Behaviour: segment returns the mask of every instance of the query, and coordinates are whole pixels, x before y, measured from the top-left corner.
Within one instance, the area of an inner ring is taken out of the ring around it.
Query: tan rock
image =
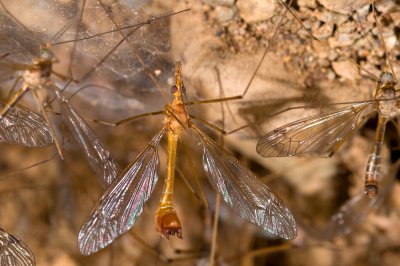
[[[264,1],[256,0],[238,0],[236,4],[240,15],[245,21],[249,23],[262,21],[267,20],[273,16],[278,5],[277,1],[273,0],[262,0]]]
[[[352,11],[353,11],[373,2],[373,0],[339,0],[335,1],[329,0],[319,0],[320,4],[333,11],[341,13],[348,13]]]
[[[357,68],[348,60],[344,60],[342,61],[336,61],[332,63],[332,66],[336,74],[342,77],[350,80],[354,80],[358,78],[359,74],[359,72]]]

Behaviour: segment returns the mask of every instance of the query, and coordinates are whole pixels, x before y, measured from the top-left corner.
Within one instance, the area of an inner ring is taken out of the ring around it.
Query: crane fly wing
[[[0,37],[2,41],[0,43],[0,63],[1,67],[0,74],[0,80],[3,80],[5,72],[4,67],[3,61],[6,59],[11,59],[11,61],[28,64],[31,64],[33,58],[39,56],[39,49],[40,45],[46,42],[45,34],[30,30],[24,27],[16,21],[10,16],[2,10],[0,10],[1,14],[0,19]],[[15,71],[11,65],[10,67],[11,70]]]
[[[10,60],[5,59],[1,59],[1,55],[0,58],[0,83],[2,83],[11,80],[16,77],[16,71],[19,70],[15,68],[16,63]]]
[[[82,149],[92,169],[101,180],[101,183],[106,187],[108,187],[116,177],[118,173],[117,166],[111,154],[103,145],[100,140],[89,126],[84,120],[73,108],[70,104],[67,99],[57,94],[59,101],[60,108],[63,119],[75,140]]]
[[[257,144],[257,151],[262,157],[267,157],[298,156],[308,154],[330,155],[358,128],[363,124],[376,109],[376,102],[365,102],[313,116],[293,122],[278,128],[263,136]]]
[[[362,191],[353,197],[343,204],[340,208],[331,218],[322,235],[324,239],[328,240],[340,235],[344,235],[348,234],[352,231],[354,227],[361,223],[365,218],[377,205],[377,197],[381,197],[379,193],[376,198],[370,198],[366,195],[364,191]]]
[[[113,240],[131,228],[140,214],[142,213],[145,203],[150,196],[154,188],[158,178],[157,173],[159,162],[157,147],[165,131],[164,129],[156,135],[147,146],[139,155],[110,186],[101,198],[96,204],[88,218],[84,223],[80,230],[78,237],[78,243],[81,254],[88,255],[94,253],[110,244]]]
[[[349,234],[353,229],[365,219],[367,215],[379,207],[383,202],[386,197],[393,188],[395,178],[400,162],[400,161],[393,165],[389,171],[389,174],[383,176],[379,183],[379,193],[375,197],[371,198],[367,196],[364,190],[343,204],[340,208],[331,218],[322,235],[324,239],[329,240],[337,236]]]
[[[262,182],[251,172],[239,163],[235,158],[220,147],[213,141],[193,125],[193,130],[197,140],[203,146],[203,165],[206,172],[207,176],[215,190],[219,192],[226,203],[230,205],[242,218],[259,226],[266,231],[274,235],[287,239],[292,239],[296,237],[296,224],[293,216],[289,210],[279,198]]]
[[[20,105],[15,105],[9,109],[5,116],[0,119],[0,142],[4,142],[12,144],[16,144],[31,147],[45,147],[51,145],[53,142],[53,138],[46,122],[41,116]],[[0,101],[0,108],[4,107],[4,101]]]
[[[23,241],[16,237],[8,233],[1,228],[0,229],[0,265],[9,266],[29,266],[36,265],[34,255],[28,247]]]

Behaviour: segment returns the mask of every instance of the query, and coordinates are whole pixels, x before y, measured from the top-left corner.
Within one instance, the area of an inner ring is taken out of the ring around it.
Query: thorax
[[[182,127],[187,128],[190,126],[190,118],[187,112],[186,107],[183,101],[177,100],[173,100],[172,104],[166,105],[166,117],[164,123],[168,129],[176,133],[177,134],[179,134],[182,129]]]
[[[379,100],[378,106],[380,115],[385,116],[390,116],[394,113],[398,111],[397,103],[397,99],[395,99],[396,95],[396,92],[394,87],[388,87],[390,88],[385,88],[377,95],[376,99]]]
[[[28,86],[32,89],[38,88],[42,85],[47,82],[52,72],[52,62],[51,60],[43,59],[39,59],[34,61],[34,62],[29,68],[24,71],[23,76],[24,82],[28,84]]]

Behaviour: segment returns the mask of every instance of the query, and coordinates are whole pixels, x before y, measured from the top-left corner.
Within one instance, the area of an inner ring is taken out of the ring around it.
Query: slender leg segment
[[[41,94],[36,90],[32,90],[34,97],[39,108],[39,110],[46,122],[49,128],[51,133],[58,153],[62,161],[64,159],[62,149],[62,147],[58,139],[53,126],[52,125],[51,121],[44,108],[42,103],[45,103],[43,95]]]
[[[376,131],[375,142],[372,148],[372,152],[369,154],[366,168],[365,179],[365,192],[368,197],[372,198],[376,196],[378,192],[378,182],[382,179],[381,158],[381,153],[384,137],[386,126],[386,124],[390,118],[379,115],[379,119],[378,124]]]
[[[18,100],[27,90],[28,89],[28,85],[26,84],[24,84],[17,92],[13,94],[11,98],[5,103],[3,107],[0,111],[0,120],[7,112]]]
[[[176,156],[178,137],[180,136],[171,130],[168,130],[168,149],[167,168],[165,182],[162,194],[160,201],[159,206],[156,213],[156,231],[169,238],[169,235],[175,235],[180,238],[182,238],[182,231],[180,222],[173,205],[172,199],[174,184],[174,179],[176,163]]]

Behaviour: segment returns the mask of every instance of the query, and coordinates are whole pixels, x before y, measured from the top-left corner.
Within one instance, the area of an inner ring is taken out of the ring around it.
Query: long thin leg
[[[76,80],[72,78],[72,73],[70,77],[67,76],[60,73],[56,72],[52,70],[52,72],[51,73],[64,81],[67,81],[68,79],[69,83],[68,84],[72,83],[70,82],[79,83],[79,80]]]
[[[221,197],[219,193],[216,193],[215,200],[215,207],[213,223],[213,230],[211,246],[210,259],[210,265],[213,266],[215,265],[215,262],[217,251],[218,226],[220,210],[221,202]],[[221,116],[222,126],[221,124],[221,129],[225,131],[225,115],[224,102],[220,102]],[[220,97],[223,97],[224,95],[223,87],[220,78],[219,72],[217,68],[215,68],[215,70],[217,74],[218,81],[220,94]],[[224,135],[223,133],[220,137],[220,143],[221,147],[224,147]]]
[[[271,247],[266,247],[254,250],[249,252],[244,256],[243,261],[244,264],[249,261],[252,261],[253,262],[255,258],[257,257],[264,256],[270,254],[279,252],[286,251],[292,248],[293,246],[289,244],[285,243],[277,246]]]
[[[0,181],[2,181],[10,177],[18,175],[20,175],[22,171],[23,172],[30,169],[40,165],[44,164],[53,160],[57,155],[57,152],[50,157],[49,158],[39,162],[34,163],[25,167],[18,169],[12,172],[0,177]]]
[[[382,28],[380,23],[379,22],[376,13],[375,6],[372,2],[372,4],[374,19],[376,23],[378,30],[379,37],[380,39],[385,52],[385,60],[387,65],[388,63],[391,70],[391,72],[397,83],[397,78],[391,61],[390,58],[386,43],[383,37],[382,32]]]
[[[24,83],[22,87],[15,93],[13,94],[11,98],[9,98],[0,111],[0,120],[7,112],[18,100],[27,90],[28,89],[28,85]]]
[[[289,107],[274,113],[268,116],[266,116],[254,122],[246,124],[235,129],[228,131],[226,131],[222,129],[217,126],[210,123],[200,118],[190,115],[190,117],[203,124],[225,135],[229,135],[248,127],[259,124],[273,117],[292,110],[301,109],[313,108],[315,106],[306,105],[302,105],[304,106],[299,106]],[[368,101],[354,101],[350,102],[332,103],[328,103],[324,105],[326,106],[349,105],[371,102],[375,102],[375,100],[370,100]],[[391,100],[400,99],[400,97],[395,97],[397,98],[389,99]]]
[[[181,141],[182,146],[185,154],[187,155],[185,156],[189,164],[189,166],[191,169],[196,182],[196,186],[197,186],[199,190],[201,195],[200,199],[203,203],[206,209],[208,209],[208,203],[203,189],[200,183],[200,179],[194,163],[191,156],[189,151],[187,147],[183,141]]]
[[[145,113],[135,116],[124,119],[114,122],[105,121],[97,119],[94,119],[84,118],[85,121],[88,121],[96,123],[107,126],[111,126],[114,127],[131,122],[134,120],[149,116],[153,116],[158,115],[165,114],[165,111],[155,111],[157,112],[153,112]],[[62,115],[58,112],[55,112],[50,110],[47,110],[45,111],[56,115]]]
[[[116,31],[123,30],[140,27],[143,26],[148,25],[156,21],[170,17],[174,15],[175,15],[189,11],[190,11],[190,8],[189,8],[176,12],[168,14],[158,17],[154,17],[147,20],[143,22],[138,22],[140,23],[130,25],[107,31],[96,34],[89,36],[77,39],[73,39],[52,43],[53,46],[55,46],[67,43],[88,40],[90,39],[99,37],[110,33],[115,33]]]
[[[214,69],[216,74],[218,85],[220,89],[220,98],[226,98],[225,95],[223,88],[222,82],[219,69],[215,66]],[[230,116],[235,123],[236,121],[236,119],[230,106],[228,103],[229,102],[222,102],[221,108],[223,109],[223,105],[224,103]]]
[[[204,204],[203,200],[198,194],[189,182],[185,175],[182,171],[182,170],[177,167],[176,170],[177,173],[180,178],[182,179],[186,186],[190,191],[198,200]],[[184,142],[179,142],[182,143]]]
[[[111,91],[112,89],[108,87],[103,86],[95,84],[88,84],[80,88],[73,93],[68,97],[68,99],[70,102],[72,98],[76,95],[82,91],[87,89],[88,88],[92,87],[106,90],[110,90]]]
[[[58,140],[57,136],[50,120],[46,112],[42,103],[41,97],[38,94],[36,90],[33,90],[33,94],[39,108],[40,113],[42,114],[48,126],[53,137],[56,148],[59,155],[62,160],[64,159],[61,146]]]
[[[148,116],[152,116],[156,115],[165,114],[165,111],[155,111],[157,112],[153,112],[145,113],[131,117],[117,121],[118,122],[109,122],[96,119],[90,120],[93,122],[109,126],[113,126],[114,127],[123,124],[128,123],[134,120],[144,117]]]
[[[70,63],[68,69],[69,76],[70,76],[72,80],[74,79],[73,75],[72,64],[76,54],[76,46],[77,42],[73,42],[73,47],[69,57],[69,61]],[[84,10],[85,10],[86,0],[83,0],[81,8],[80,16],[78,21],[82,21]],[[83,26],[79,23],[76,28],[75,38],[77,39],[79,31],[80,32],[81,27]],[[65,88],[66,87],[62,88],[65,89]]]
[[[111,88],[95,84],[88,84],[82,87],[81,87],[69,96],[68,99],[69,101],[76,95],[82,91],[88,88],[93,87],[108,90],[112,90]],[[64,94],[63,93],[68,86],[73,82],[75,83],[79,83],[79,81],[70,79],[64,86],[60,91],[60,94]],[[53,97],[53,98],[45,104],[48,105],[52,103],[56,98],[57,97]],[[62,76],[66,79],[69,79],[65,76],[61,75]],[[51,73],[58,75],[54,72]]]
[[[65,81],[68,80],[64,85],[61,91],[61,93],[65,91],[70,85],[72,82],[77,83],[79,83],[79,80],[75,80],[73,76],[72,65],[72,63],[76,53],[76,41],[75,42],[74,40],[73,45],[71,52],[69,56],[69,64],[68,69],[69,77],[66,76],[62,74],[58,73],[53,70],[52,69],[52,74],[60,78]],[[70,27],[70,23],[66,25],[58,32],[51,38],[50,42],[53,42],[65,33],[66,30]],[[86,4],[86,0],[83,0],[79,17],[78,22],[82,21],[84,10]],[[80,23],[79,22],[76,28],[75,35],[75,39],[77,39],[77,37],[81,27]],[[54,98],[50,100],[48,104],[50,104],[53,102]]]
[[[190,105],[205,104],[212,103],[223,102],[228,101],[244,99],[243,98],[242,94],[237,96],[227,97],[223,98],[211,99],[207,100],[195,101],[186,102],[185,105]]]
[[[211,247],[210,256],[210,266],[211,266],[215,265],[215,261],[217,252],[217,248],[218,228],[219,217],[221,202],[221,198],[219,194],[220,193],[216,193],[215,200],[215,209],[213,219],[213,223]]]

